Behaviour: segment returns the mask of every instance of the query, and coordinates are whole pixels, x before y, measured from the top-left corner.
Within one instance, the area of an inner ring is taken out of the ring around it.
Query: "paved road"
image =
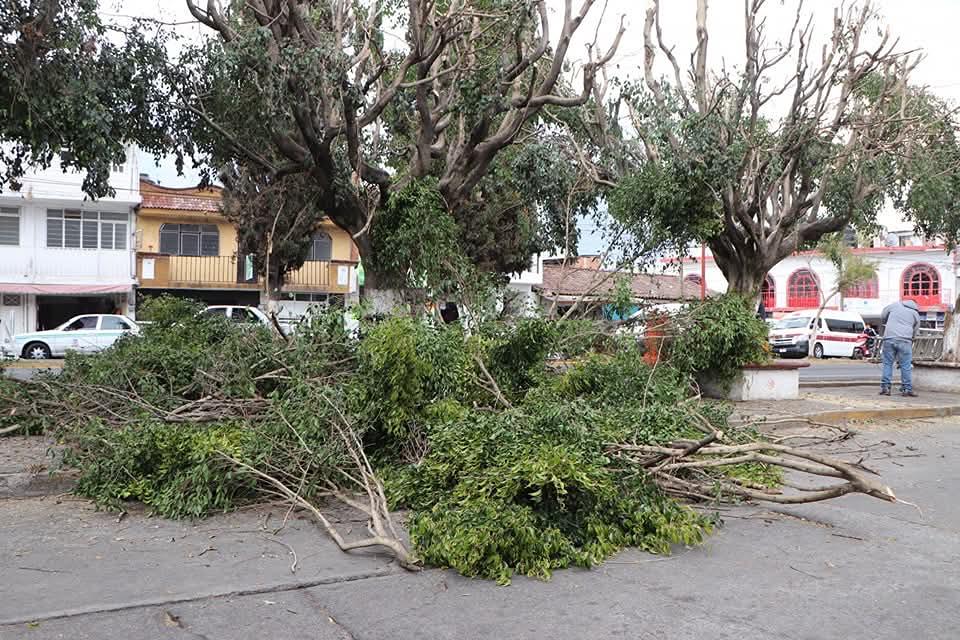
[[[853,381],[872,380],[879,380],[881,371],[879,364],[864,361],[844,360],[821,360],[809,359],[810,366],[799,370],[801,382]]]
[[[263,512],[246,511],[195,523],[166,521],[132,513],[124,520],[71,500],[0,500],[0,638],[87,640],[309,638],[325,640],[475,640],[490,638],[572,640],[608,639],[669,640],[903,640],[955,640],[960,624],[960,515],[955,502],[960,483],[960,418],[933,423],[916,422],[867,433],[846,447],[917,508],[854,495],[804,508],[743,507],[724,513],[725,525],[703,545],[658,558],[631,549],[596,569],[558,571],[550,583],[518,578],[509,588],[435,569],[409,575],[375,554],[340,554],[311,522],[294,517],[277,535],[272,534],[285,509],[277,507],[268,523]],[[299,554],[296,574],[291,573],[292,550]]]

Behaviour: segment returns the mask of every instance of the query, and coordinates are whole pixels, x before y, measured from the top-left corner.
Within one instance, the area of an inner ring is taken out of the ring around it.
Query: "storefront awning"
[[[42,284],[4,283],[0,282],[0,293],[52,295],[94,295],[120,293],[125,293],[131,291],[133,287],[131,283],[107,284]]]

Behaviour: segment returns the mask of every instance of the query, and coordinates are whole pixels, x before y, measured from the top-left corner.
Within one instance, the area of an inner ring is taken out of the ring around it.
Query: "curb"
[[[789,423],[790,418],[795,418],[798,423],[809,421],[837,424],[848,421],[890,420],[907,419],[940,418],[960,415],[960,404],[951,406],[929,407],[911,407],[876,409],[859,409],[841,410],[802,414],[784,417],[782,422],[778,421],[777,428]],[[751,423],[762,428],[764,425],[764,421],[755,421]],[[741,421],[741,424],[748,424],[752,421]]]
[[[805,382],[801,380],[799,384],[800,388],[837,388],[850,387],[873,386],[878,386],[877,380],[848,380],[826,381],[825,380]]]

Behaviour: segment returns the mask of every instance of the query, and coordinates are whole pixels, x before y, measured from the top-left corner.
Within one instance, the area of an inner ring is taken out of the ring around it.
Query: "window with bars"
[[[776,306],[775,283],[771,276],[767,276],[764,281],[761,288],[761,297],[763,305],[767,309],[773,308]]]
[[[5,208],[0,208],[0,245],[7,246],[19,246],[20,236],[20,221],[19,210],[16,208]]]
[[[791,275],[788,281],[788,307],[795,308],[817,308],[820,303],[820,294],[818,282],[815,275],[809,269],[800,269]]]
[[[844,296],[850,298],[871,299],[875,299],[879,297],[878,288],[878,282],[876,277],[853,285],[844,290]]]
[[[915,264],[905,270],[902,279],[902,285],[901,298],[905,300],[912,300],[921,305],[929,305],[940,304],[941,292],[941,286],[939,274],[935,268],[928,264]]]
[[[20,294],[3,294],[0,297],[0,306],[14,307],[22,305],[22,298]]]
[[[123,213],[69,210],[47,210],[46,246],[50,248],[71,248],[125,250],[127,246],[128,215]]]
[[[330,261],[332,254],[332,238],[326,233],[321,231],[315,233],[313,236],[310,249],[305,261]]]
[[[166,223],[160,227],[160,253],[171,255],[194,256],[219,256],[219,231],[217,225],[205,224],[188,224]]]

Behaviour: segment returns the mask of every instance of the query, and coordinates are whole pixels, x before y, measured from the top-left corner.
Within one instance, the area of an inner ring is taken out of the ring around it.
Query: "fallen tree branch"
[[[702,499],[708,496],[721,500],[727,495],[783,504],[798,504],[830,499],[854,492],[893,502],[898,500],[891,489],[868,476],[877,473],[858,463],[851,463],[807,450],[771,442],[753,442],[745,444],[726,445],[713,443],[718,438],[709,436],[699,441],[679,441],[663,445],[616,444],[608,445],[608,453],[645,470],[664,491],[689,498]],[[846,481],[836,485],[801,488],[794,483],[784,484],[798,491],[787,494],[780,491],[762,491],[745,486],[731,477],[711,475],[697,476],[698,472],[748,463],[757,463],[815,476],[841,479]]]
[[[373,547],[383,547],[389,549],[401,566],[409,570],[417,571],[421,568],[417,560],[405,547],[399,539],[376,534],[361,540],[347,542],[318,507],[297,492],[289,488],[282,480],[261,471],[219,450],[217,453],[241,470],[254,476],[273,488],[292,503],[309,511],[321,524],[329,536],[342,551],[347,552],[355,549]],[[356,506],[356,502],[350,501],[349,506]],[[337,496],[341,501],[343,497]]]

